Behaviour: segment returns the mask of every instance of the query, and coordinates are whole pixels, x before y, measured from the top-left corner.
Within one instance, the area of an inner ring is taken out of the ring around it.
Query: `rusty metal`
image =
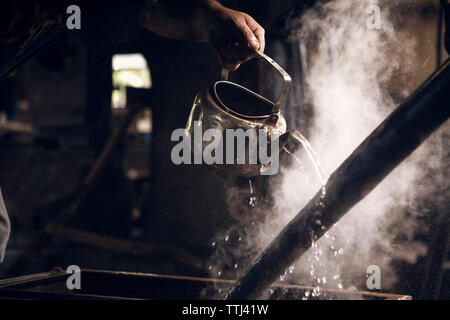
[[[298,258],[309,249],[314,238],[318,239],[329,229],[347,212],[370,192],[393,170],[421,144],[424,140],[450,117],[450,58],[418,88],[409,98],[385,119],[340,166],[331,176],[326,184],[326,193],[324,197],[321,189],[277,236],[228,292],[227,299],[249,299],[259,297],[281,273]],[[323,228],[313,224],[318,214],[320,217]]]
[[[66,280],[69,275],[60,267],[50,272],[0,280],[0,299],[11,299],[15,298],[26,299],[147,299],[203,299],[202,291],[208,287],[225,288],[234,282],[233,280],[183,276],[101,270],[81,269],[81,276],[82,286],[81,290],[67,290]],[[331,290],[323,289],[323,293],[338,299],[372,299],[395,300],[410,300],[411,296],[377,292],[338,290]],[[302,297],[305,291],[313,289],[309,287],[284,284],[274,284],[270,287],[274,290],[274,298],[278,295],[294,298]]]

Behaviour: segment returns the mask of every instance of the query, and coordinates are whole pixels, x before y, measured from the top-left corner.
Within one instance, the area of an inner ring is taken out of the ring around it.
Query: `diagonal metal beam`
[[[259,297],[262,293],[285,269],[310,248],[313,234],[319,238],[356,204],[375,188],[380,182],[404,160],[432,133],[449,118],[450,114],[450,58],[418,88],[409,98],[385,119],[372,133],[340,166],[331,176],[326,185],[326,194],[323,198],[321,189],[279,234],[240,278],[229,291],[226,298],[230,300],[241,299],[253,299]],[[322,225],[326,228],[315,228],[315,222],[319,201],[324,205],[320,210]]]

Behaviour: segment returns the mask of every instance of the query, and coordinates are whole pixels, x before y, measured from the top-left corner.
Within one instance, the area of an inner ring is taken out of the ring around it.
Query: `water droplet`
[[[252,209],[253,208],[257,205],[257,199],[255,195],[253,194],[252,194],[248,196],[245,200],[247,204],[247,207]]]
[[[342,255],[344,252],[343,248],[340,248],[338,251],[339,255]]]
[[[238,241],[241,241],[242,239],[242,237],[240,235],[238,238]]]
[[[341,283],[339,283],[338,286],[339,289],[343,289],[343,284]]]
[[[215,247],[216,246],[216,242],[214,240],[211,244],[212,247]]]
[[[322,283],[326,284],[327,283],[327,279],[324,275],[322,278]]]
[[[212,265],[209,265],[208,268],[208,270],[212,270]]]
[[[289,272],[291,275],[294,271],[295,267],[294,266],[290,266],[289,268]]]
[[[321,189],[321,196],[322,198],[326,196],[326,186],[324,185]]]
[[[237,269],[238,268],[238,264],[234,264],[234,269]]]
[[[229,238],[229,234],[228,236],[227,234],[224,240],[226,242],[228,242]]]
[[[222,273],[222,271],[218,271],[217,275],[220,277]]]
[[[307,291],[305,291],[304,295],[306,296],[304,297],[309,297],[311,293],[308,289]]]
[[[253,190],[252,182],[253,181],[249,180],[249,189],[250,193],[248,197],[245,200],[249,208],[253,208],[255,207],[257,203],[257,199],[255,194]]]

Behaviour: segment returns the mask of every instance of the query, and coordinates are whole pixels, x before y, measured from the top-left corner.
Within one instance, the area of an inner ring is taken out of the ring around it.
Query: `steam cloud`
[[[309,140],[320,160],[322,168],[330,175],[393,109],[412,92],[404,84],[412,76],[418,63],[417,40],[404,30],[396,30],[394,6],[403,1],[340,0],[319,4],[309,10],[298,20],[291,22],[292,38],[308,44],[307,70],[304,75],[308,102],[313,108]],[[395,271],[391,264],[392,258],[414,263],[427,252],[427,246],[414,239],[417,232],[428,232],[420,220],[427,212],[420,200],[438,193],[444,182],[439,174],[444,163],[439,151],[446,146],[441,138],[442,129],[437,132],[392,173],[371,193],[345,216],[279,279],[316,287],[306,295],[320,295],[320,287],[365,289],[366,267],[375,264],[381,268],[381,280],[382,290],[392,289],[396,279]],[[222,277],[228,269],[228,277],[236,278],[298,212],[320,188],[320,182],[312,169],[308,167],[308,159],[300,152],[298,161],[288,168],[282,168],[282,183],[274,193],[275,207],[270,213],[259,213],[264,219],[252,221],[243,221],[219,234],[213,245],[218,248],[211,260],[210,272],[212,278]],[[378,4],[382,11],[381,30],[372,30],[367,27],[367,21],[373,13],[366,11],[373,4]],[[236,195],[241,190],[230,190],[230,198]],[[299,162],[304,163],[304,169],[300,168]]]

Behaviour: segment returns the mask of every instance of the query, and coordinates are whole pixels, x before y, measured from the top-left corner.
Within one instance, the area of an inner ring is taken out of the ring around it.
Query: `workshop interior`
[[[233,300],[256,299],[279,300],[450,300],[450,145],[450,4],[444,0],[266,0],[118,1],[2,1],[0,13],[0,201],[0,276],[0,299],[70,299]],[[211,15],[199,13],[206,4],[244,14],[264,29],[265,48],[244,49],[237,29],[223,29],[215,42],[195,38],[194,29],[181,31],[181,22],[206,28]],[[238,134],[258,129],[258,152],[270,150],[270,161],[251,162],[251,135],[243,136],[243,148],[231,146],[228,132]],[[222,55],[227,48],[250,54],[235,67],[227,68]],[[183,18],[163,21],[165,3]],[[149,28],[141,23],[143,13],[149,13]],[[222,142],[216,132],[227,136]],[[182,39],[170,35],[183,33]]]

